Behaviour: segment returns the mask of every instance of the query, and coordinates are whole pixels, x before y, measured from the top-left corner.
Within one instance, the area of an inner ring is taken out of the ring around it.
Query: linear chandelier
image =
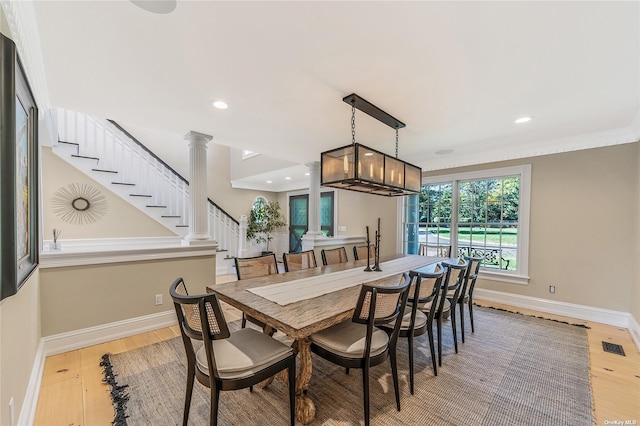
[[[383,196],[400,196],[420,194],[422,173],[421,168],[398,159],[398,130],[406,125],[384,111],[354,93],[343,98],[343,101],[352,106],[351,128],[352,132],[352,144],[321,153],[321,185]],[[381,152],[355,142],[355,108],[395,129],[396,135],[396,146],[395,158]]]

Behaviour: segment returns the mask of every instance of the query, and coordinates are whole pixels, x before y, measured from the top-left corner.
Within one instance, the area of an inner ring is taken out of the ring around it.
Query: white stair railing
[[[90,170],[96,173],[113,173],[113,184],[131,187],[130,193],[144,197],[154,209],[163,208],[162,217],[167,219],[165,225],[175,232],[171,225],[186,228],[189,215],[189,182],[113,121],[100,119],[89,115],[57,108],[54,113],[58,129],[58,142],[78,144],[78,153],[72,156],[96,158],[97,165]],[[237,255],[239,236],[239,223],[209,199],[209,226],[211,237],[216,240],[220,249],[227,250],[231,256]]]

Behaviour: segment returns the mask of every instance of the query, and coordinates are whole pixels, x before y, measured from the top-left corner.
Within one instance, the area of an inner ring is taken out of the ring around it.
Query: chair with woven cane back
[[[428,244],[420,243],[418,253],[420,255],[427,256],[444,257],[449,258],[451,255],[451,245],[446,245],[434,244],[426,243]]]
[[[247,328],[230,333],[216,294],[211,292],[205,295],[189,296],[186,286],[182,278],[178,278],[171,285],[169,291],[173,301],[187,357],[187,381],[183,419],[183,426],[187,426],[194,383],[194,379],[210,389],[210,425],[217,425],[218,409],[221,391],[237,390],[253,386],[269,378],[283,370],[287,370],[289,385],[290,425],[295,425],[295,389],[296,355],[289,346],[255,329]],[[193,345],[192,339],[203,341],[203,345],[196,351]]]
[[[235,267],[238,281],[239,280],[261,277],[278,273],[278,269],[275,254],[270,254],[245,258],[234,258]],[[246,321],[248,320],[264,328],[264,324],[254,318],[247,315],[243,312],[242,324],[242,328],[246,328]]]
[[[464,305],[467,304],[469,310],[469,314],[472,332],[474,332],[473,307],[473,293],[476,281],[478,277],[479,269],[483,259],[482,257],[473,257],[465,256],[464,259],[470,264],[466,270],[463,283],[457,301],[459,307],[461,336],[463,344],[465,340],[464,331]],[[447,298],[451,299],[455,295],[454,292],[449,291],[447,294]]]
[[[308,269],[317,267],[317,264],[314,251],[313,250],[310,250],[297,253],[283,253],[283,258],[284,268],[286,272]]]
[[[405,272],[401,277],[398,285],[387,287],[362,284],[357,304],[351,320],[345,321],[310,336],[312,352],[337,365],[347,368],[355,368],[362,369],[365,426],[370,426],[369,376],[369,369],[384,362],[389,357],[391,365],[397,410],[400,411],[399,383],[397,370],[396,347],[402,316],[406,303],[410,279]],[[389,323],[394,324],[392,332],[388,334],[377,326]],[[395,276],[389,278],[395,280]]]
[[[367,259],[367,253],[368,251],[368,256],[371,260],[375,258],[375,246],[371,245],[369,247],[365,246],[355,246],[353,247],[354,255],[354,259],[357,260],[362,260]]]
[[[322,261],[324,266],[342,263],[346,263],[348,260],[346,251],[345,247],[338,247],[340,248],[328,249],[322,249],[321,252]]]
[[[444,271],[440,292],[438,299],[436,304],[432,303],[421,304],[417,307],[424,312],[427,316],[433,315],[436,320],[438,341],[438,365],[442,366],[442,323],[446,313],[451,315],[451,323],[454,340],[455,353],[458,353],[455,311],[451,308],[452,302],[447,298],[447,294],[450,290],[454,292],[455,299],[457,302],[457,295],[461,286],[465,271],[468,266],[468,262],[461,259],[449,259],[444,261],[440,264]],[[421,273],[427,269],[421,268],[414,272]]]
[[[437,305],[439,294],[440,296],[443,276],[444,273],[443,268],[436,264],[434,268],[430,271],[417,272],[413,271],[409,272],[410,284],[407,304],[405,308],[398,337],[404,337],[408,339],[409,371],[410,394],[414,395],[414,338],[422,335],[428,333],[429,344],[431,353],[431,357],[434,376],[437,376],[437,365],[436,361],[433,328],[433,320],[435,316],[435,309],[430,309],[427,315],[418,307],[430,306],[433,304]],[[390,325],[382,325],[381,328],[388,332],[394,329]]]

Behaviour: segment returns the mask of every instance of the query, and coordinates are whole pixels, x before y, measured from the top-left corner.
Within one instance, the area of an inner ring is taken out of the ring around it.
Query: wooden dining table
[[[298,356],[299,369],[296,379],[296,416],[298,421],[304,424],[310,423],[315,417],[315,405],[307,393],[312,375],[312,361],[309,336],[351,318],[355,308],[362,283],[385,286],[398,285],[401,273],[389,275],[389,271],[385,274],[385,261],[402,262],[403,272],[424,267],[442,260],[442,258],[416,255],[398,255],[381,259],[382,272],[370,272],[354,275],[354,285],[301,300],[296,300],[282,305],[255,293],[288,283],[292,286],[284,288],[303,293],[314,290],[309,287],[309,282],[321,282],[344,281],[345,271],[367,267],[367,259],[277,274],[216,285],[207,286],[207,291],[217,293],[219,299],[255,318],[266,325],[266,332],[278,330],[294,340],[292,345]]]

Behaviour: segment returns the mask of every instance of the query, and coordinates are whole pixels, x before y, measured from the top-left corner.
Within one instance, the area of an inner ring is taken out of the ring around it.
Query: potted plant
[[[274,232],[286,226],[286,222],[280,212],[279,202],[275,201],[270,203],[262,198],[258,198],[254,203],[249,216],[247,232],[247,240],[253,240],[260,244],[266,243],[266,250],[261,253],[265,254],[270,253],[269,249],[269,244],[273,237]]]

